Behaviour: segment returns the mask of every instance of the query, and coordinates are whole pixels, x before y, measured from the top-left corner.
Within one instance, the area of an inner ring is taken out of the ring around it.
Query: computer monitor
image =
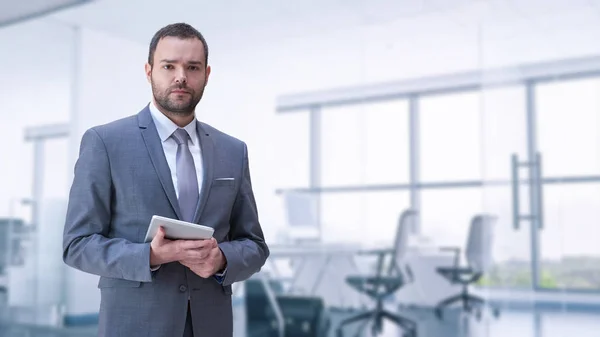
[[[287,221],[286,230],[289,230],[290,238],[295,241],[302,240],[320,240],[320,224],[319,195],[314,193],[302,192],[286,192],[283,197],[285,205]]]

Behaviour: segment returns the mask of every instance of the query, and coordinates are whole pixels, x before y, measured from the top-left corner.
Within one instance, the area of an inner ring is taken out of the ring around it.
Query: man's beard
[[[154,81],[151,81],[153,95],[156,102],[162,109],[169,113],[176,115],[188,116],[194,113],[196,107],[203,95],[204,87],[197,93],[189,87],[185,86],[180,86],[172,87],[164,91],[159,90],[155,85]],[[186,90],[190,94],[183,94],[191,96],[184,100],[176,101],[170,97],[170,93],[174,90],[179,90]]]

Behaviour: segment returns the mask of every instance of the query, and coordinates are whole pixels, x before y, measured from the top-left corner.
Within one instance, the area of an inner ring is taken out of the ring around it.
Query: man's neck
[[[194,120],[195,116],[195,114],[193,113],[189,115],[178,114],[170,113],[164,113],[163,111],[163,114],[177,125],[182,128],[189,124]]]

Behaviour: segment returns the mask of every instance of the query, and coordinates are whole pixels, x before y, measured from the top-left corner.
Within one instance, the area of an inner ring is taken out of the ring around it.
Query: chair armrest
[[[362,250],[358,252],[357,251],[357,255],[377,255],[378,258],[376,270],[376,274],[378,277],[383,275],[383,266],[386,255],[391,254],[392,254],[396,251],[393,249],[388,248],[384,249],[376,249]]]
[[[460,260],[461,248],[459,247],[440,247],[440,251],[445,252],[450,252],[454,253],[454,267],[457,268],[458,268],[460,264]]]

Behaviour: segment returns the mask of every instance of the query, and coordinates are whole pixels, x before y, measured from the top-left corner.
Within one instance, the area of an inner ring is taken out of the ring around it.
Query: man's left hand
[[[180,263],[186,266],[196,274],[201,277],[205,278],[209,278],[219,271],[224,270],[226,263],[225,258],[216,241],[214,238],[210,238],[212,244],[208,256],[201,262],[192,263],[192,262],[184,260],[180,261]]]

